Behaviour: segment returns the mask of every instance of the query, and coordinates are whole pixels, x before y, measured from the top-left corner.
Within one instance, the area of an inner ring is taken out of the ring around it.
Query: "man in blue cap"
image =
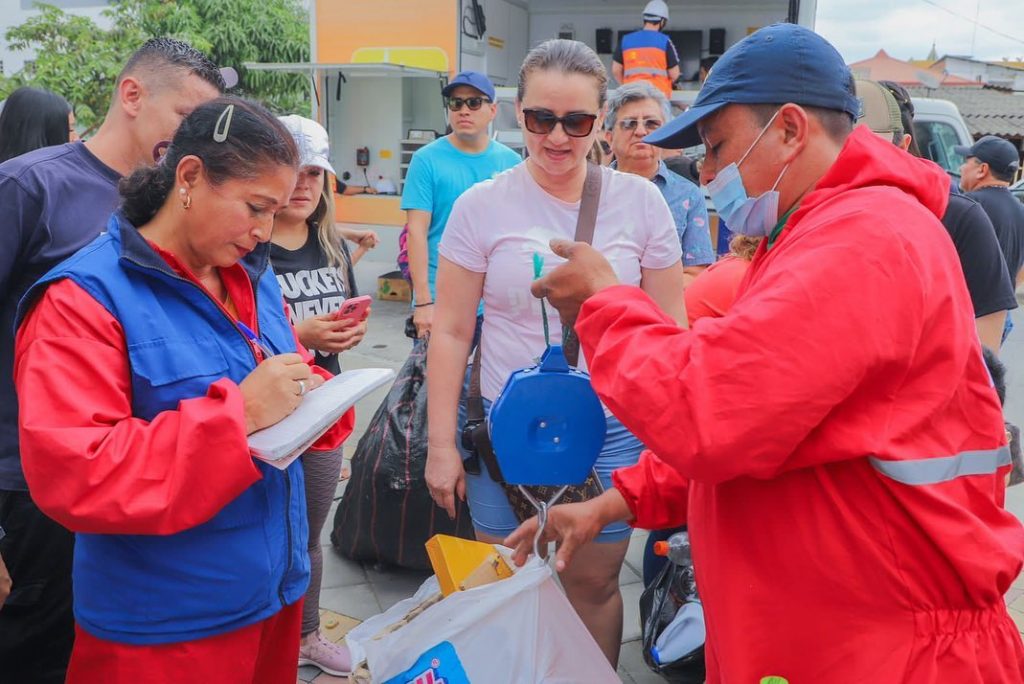
[[[864,127],[852,129],[860,108],[850,71],[834,47],[805,27],[781,24],[764,28],[735,45],[715,65],[691,109],[646,139],[673,149],[703,142],[708,150],[700,178],[733,231],[764,238],[728,313],[682,330],[640,290],[619,284],[605,259],[585,243],[558,242],[552,248],[569,262],[534,283],[534,295],[548,297],[566,321],[574,321],[596,392],[612,412],[650,448],[636,465],[613,473],[613,488],[591,501],[553,507],[545,534],[561,542],[555,565],[563,567],[576,548],[612,519],[649,529],[689,525],[697,583],[707,618],[707,682],[1024,682],[1024,646],[1002,598],[1023,566],[1024,527],[1003,508],[1005,475],[1011,469],[1001,410],[984,365],[970,298],[955,249],[939,221],[948,200],[948,179],[938,165],[912,157]],[[505,540],[524,561],[537,523],[532,520]]]
[[[971,146],[956,146],[953,151],[966,158],[960,168],[961,179],[960,186],[970,198],[978,202],[992,221],[1005,260],[1010,282],[1015,285],[1019,283],[1021,268],[1024,263],[1024,205],[1009,192],[1009,187],[1020,168],[1020,153],[1012,143],[996,136],[988,135],[981,138]],[[1013,327],[1009,314],[1007,314],[1004,338]]]
[[[442,91],[449,113],[450,133],[418,150],[412,157],[403,188],[401,208],[407,212],[409,266],[414,298],[413,320],[418,337],[423,337],[431,330],[439,245],[447,220],[456,199],[474,184],[487,179],[521,162],[519,155],[505,145],[490,139],[488,129],[497,112],[494,86],[488,77],[479,72],[463,71],[455,76]]]

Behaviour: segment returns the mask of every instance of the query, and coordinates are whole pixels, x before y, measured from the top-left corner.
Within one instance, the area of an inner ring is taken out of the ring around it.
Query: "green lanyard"
[[[790,216],[799,208],[799,204],[795,205],[783,215],[768,236],[767,241],[766,250],[771,249],[784,228]]]
[[[551,347],[548,317],[545,304],[545,299],[541,297],[541,308],[544,334],[546,347]],[[533,258],[533,266],[534,280],[540,279],[543,275],[544,258],[538,253],[534,251]],[[565,346],[570,330],[567,328],[563,327],[562,332],[561,345]]]

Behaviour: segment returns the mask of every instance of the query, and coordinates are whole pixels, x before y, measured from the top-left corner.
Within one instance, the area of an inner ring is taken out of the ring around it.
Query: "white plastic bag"
[[[346,637],[355,664],[365,659],[374,684],[416,684],[439,681],[448,684],[529,684],[542,682],[552,684],[620,684],[618,677],[556,583],[549,567],[538,559],[533,559],[511,577],[488,585],[451,594],[393,632],[375,639],[386,629],[439,591],[436,577],[429,578],[411,599],[407,599],[351,630]]]

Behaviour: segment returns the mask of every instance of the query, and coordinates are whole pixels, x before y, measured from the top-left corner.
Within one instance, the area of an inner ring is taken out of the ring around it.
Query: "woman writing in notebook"
[[[295,681],[302,600],[309,578],[303,468],[298,460],[283,470],[251,458],[246,435],[284,419],[329,373],[312,366],[286,317],[277,282],[267,263],[274,213],[287,204],[296,183],[298,156],[291,134],[263,107],[234,98],[222,98],[198,107],[182,122],[162,161],[121,181],[122,205],[99,238],[50,272],[28,292],[18,316],[15,381],[19,392],[23,465],[33,498],[44,512],[77,533],[74,571],[76,635],[68,682],[133,682],[141,671],[150,682],[212,681]],[[325,434],[315,446],[333,450],[351,430],[350,415]],[[243,326],[255,331],[258,341],[245,336]]]
[[[482,541],[499,542],[519,525],[502,487],[482,468],[480,474],[466,474],[458,448],[460,392],[481,297],[485,308],[481,347],[482,395],[486,403],[494,400],[512,371],[532,365],[546,348],[540,303],[530,295],[533,254],[543,259],[547,271],[557,264],[548,242],[553,238],[573,239],[588,171],[586,157],[602,127],[607,85],[606,71],[596,53],[580,42],[552,39],[531,50],[523,64],[518,79],[517,112],[529,156],[525,162],[468,190],[456,201],[441,241],[436,304],[428,362],[429,445],[426,478],[434,500],[453,515],[455,497],[467,497],[477,537]],[[611,260],[622,281],[641,286],[671,315],[684,324],[682,253],[670,212],[657,187],[645,179],[601,167],[601,191],[592,243]],[[617,581],[631,531],[627,524],[609,525],[585,551],[588,561],[572,565],[560,576],[570,601],[612,664],[617,662],[622,626],[622,601]],[[595,467],[605,488],[609,486],[611,470],[636,462],[643,445],[610,415],[604,447]],[[559,330],[556,317],[551,330]]]
[[[339,310],[343,302],[358,295],[352,266],[356,260],[350,255],[341,232],[336,228],[333,186],[326,175],[335,173],[328,159],[329,145],[327,133],[319,123],[295,114],[279,118],[294,138],[299,154],[298,181],[287,204],[275,217],[270,256],[273,268],[286,301],[289,315],[301,343],[316,354],[317,364],[335,374],[341,371],[340,353],[358,345],[366,333],[369,309],[355,308],[352,317]],[[320,535],[337,490],[344,455],[340,447],[329,452],[309,454],[303,458],[309,531],[310,581],[304,602],[298,665],[314,665],[330,675],[347,676],[351,668],[350,655],[345,645],[332,643],[320,631],[320,596],[323,562]],[[366,249],[360,245],[356,258]]]

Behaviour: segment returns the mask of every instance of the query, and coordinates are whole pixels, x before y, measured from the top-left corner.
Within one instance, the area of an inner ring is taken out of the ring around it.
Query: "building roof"
[[[1024,70],[1024,62],[1004,60],[998,61],[976,59],[970,56],[956,55],[943,55],[940,59],[933,61],[932,67],[937,68],[939,64],[943,63],[947,60],[956,60],[978,64],[1002,67],[1015,70]]]
[[[878,81],[887,79],[908,87],[927,85],[922,79],[931,76],[942,86],[959,87],[981,88],[981,84],[974,81],[956,76],[948,75],[934,69],[924,69],[909,62],[896,59],[890,56],[883,49],[871,58],[848,65],[856,77]]]
[[[993,135],[1009,138],[1024,138],[1024,94],[1014,94],[999,90],[986,88],[942,87],[935,89],[912,87],[908,89],[912,96],[917,96],[948,100],[956,105],[967,124],[972,136]]]

